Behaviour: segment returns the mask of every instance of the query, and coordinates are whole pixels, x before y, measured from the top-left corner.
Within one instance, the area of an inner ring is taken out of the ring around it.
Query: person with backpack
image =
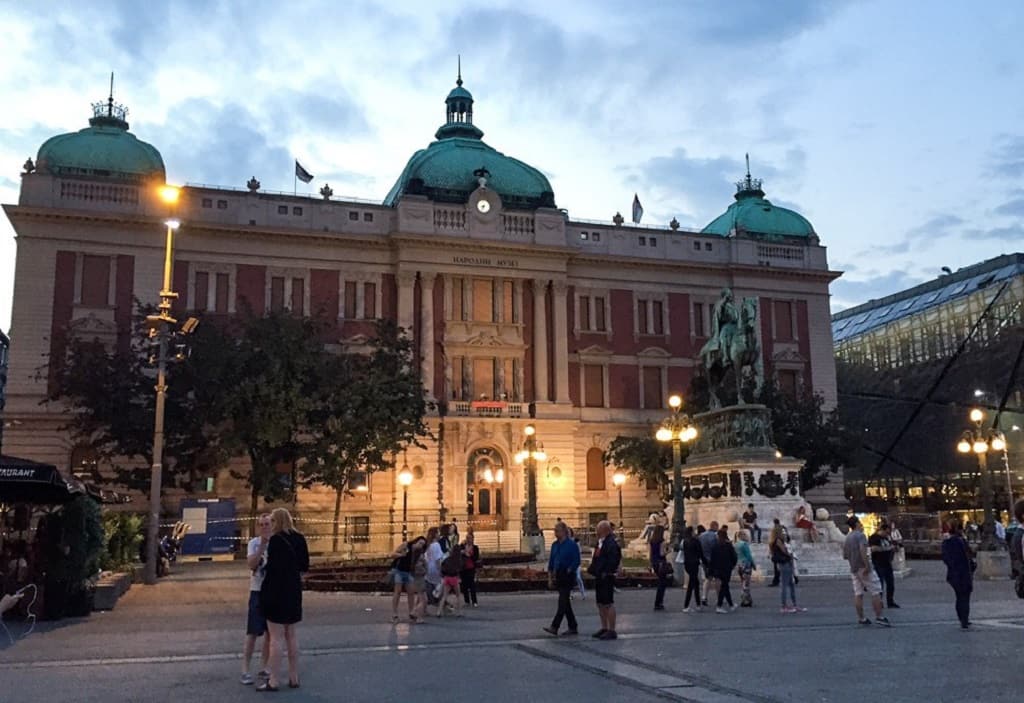
[[[453,602],[451,606],[457,617],[461,617],[460,576],[463,569],[464,562],[462,545],[455,545],[441,563],[442,591],[437,616],[441,617],[444,611],[449,605],[448,599],[451,595]]]

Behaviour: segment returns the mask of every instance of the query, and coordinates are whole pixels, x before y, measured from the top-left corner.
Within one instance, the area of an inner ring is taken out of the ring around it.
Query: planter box
[[[131,587],[133,575],[128,573],[113,573],[101,578],[96,585],[93,610],[111,610],[115,607],[117,600]]]

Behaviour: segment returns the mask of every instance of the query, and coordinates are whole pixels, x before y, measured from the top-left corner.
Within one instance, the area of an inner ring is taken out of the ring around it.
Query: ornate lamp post
[[[515,457],[516,463],[524,466],[526,474],[526,502],[524,516],[523,534],[528,538],[533,538],[540,535],[540,530],[537,511],[537,461],[546,461],[547,456],[536,437],[536,427],[532,424],[528,424],[524,429],[524,448]]]
[[[497,484],[499,491],[505,480],[504,469],[500,468],[493,472],[491,468],[486,468],[483,474],[484,480],[490,485]],[[496,517],[497,537],[497,551],[501,553],[501,538],[502,524]],[[495,497],[494,503],[496,516],[500,501]]]
[[[1006,450],[1006,443],[1004,435],[994,428],[986,431],[982,427],[986,415],[981,409],[973,408],[969,413],[969,419],[974,426],[963,432],[956,448],[962,454],[975,453],[981,477],[981,496],[983,512],[982,538],[978,549],[985,551],[996,551],[1001,548],[995,537],[994,497],[992,479],[987,460],[987,454],[990,449],[1001,452]]]
[[[665,418],[656,433],[656,439],[661,442],[671,442],[673,453],[673,513],[671,541],[673,548],[677,549],[681,541],[685,523],[681,462],[681,444],[690,442],[696,438],[698,433],[696,428],[691,425],[689,416],[681,411],[683,401],[680,395],[671,395],[668,400],[669,405],[672,410],[672,414]]]
[[[612,479],[613,485],[617,488],[618,494],[619,522],[619,539],[621,543],[624,538],[623,515],[623,501],[622,488],[626,481],[626,475],[620,470],[616,470],[613,475]]]
[[[181,222],[173,217],[164,221],[166,228],[163,280],[157,314],[147,316],[147,323],[150,327],[150,337],[158,340],[156,398],[154,436],[152,454],[150,497],[150,511],[147,535],[147,558],[144,576],[145,584],[156,584],[157,572],[159,520],[161,507],[162,457],[164,442],[164,424],[166,389],[166,374],[168,343],[168,326],[177,322],[171,315],[171,308],[178,294],[171,290],[173,267],[173,244],[174,234]],[[159,197],[171,208],[178,202],[180,190],[172,186],[164,186],[159,189]]]
[[[407,463],[404,463],[403,467],[398,473],[398,481],[403,489],[402,528],[402,536],[403,542],[407,540],[408,536],[407,521],[408,495],[408,488],[412,483],[414,478],[413,473],[409,468]]]

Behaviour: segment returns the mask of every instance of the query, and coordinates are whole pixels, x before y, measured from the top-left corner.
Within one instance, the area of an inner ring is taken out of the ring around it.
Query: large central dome
[[[395,206],[403,194],[422,195],[439,202],[465,203],[478,185],[477,172],[484,168],[488,173],[487,187],[498,193],[506,207],[518,209],[535,209],[541,207],[555,207],[554,194],[548,179],[538,170],[521,161],[505,155],[482,141],[483,132],[472,123],[473,97],[463,86],[460,75],[456,86],[446,98],[447,114],[446,123],[436,131],[436,141],[412,156],[384,201],[384,205]]]

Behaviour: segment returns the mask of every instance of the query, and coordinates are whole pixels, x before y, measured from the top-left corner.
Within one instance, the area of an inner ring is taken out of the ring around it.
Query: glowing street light
[[[990,450],[1003,452],[1007,470],[1007,486],[1012,514],[1012,505],[1013,499],[1006,455],[1007,444],[1004,435],[994,428],[987,431],[983,428],[986,413],[979,408],[973,408],[968,412],[968,417],[973,426],[963,432],[956,446],[958,452],[965,455],[971,453],[975,455],[981,477],[981,497],[983,513],[982,538],[978,549],[985,551],[995,551],[1004,546],[995,538],[995,524],[993,478],[988,465],[987,455]],[[983,395],[983,392],[975,391],[975,396]]]
[[[619,522],[620,541],[622,541],[624,532],[623,521],[623,499],[622,488],[626,481],[626,474],[620,469],[615,471],[612,477],[613,485],[617,488],[618,492]]]
[[[537,462],[547,461],[547,455],[539,444],[536,437],[536,427],[532,424],[528,424],[522,429],[525,437],[523,449],[515,455],[515,462],[524,466],[526,475],[527,489],[527,499],[525,508],[523,532],[526,537],[535,537],[540,535],[540,530],[537,511]]]
[[[399,483],[403,489],[402,535],[403,541],[407,541],[408,532],[407,525],[408,488],[412,484],[414,477],[413,473],[409,468],[406,460],[404,460],[402,469],[398,473],[397,477]]]
[[[483,471],[483,478],[489,485],[498,484],[499,490],[505,479],[504,469],[500,468],[493,470],[489,467]],[[501,553],[501,532],[503,525],[496,519],[497,535],[497,551]],[[495,494],[494,506],[500,506],[500,502]]]
[[[668,398],[668,403],[673,413],[664,420],[654,436],[660,442],[666,443],[671,442],[673,453],[673,502],[674,508],[672,526],[672,546],[677,549],[682,539],[682,533],[685,526],[684,504],[682,484],[681,461],[681,443],[688,443],[694,440],[698,434],[697,429],[690,424],[690,419],[687,414],[681,412],[683,401],[680,395],[674,394]]]

